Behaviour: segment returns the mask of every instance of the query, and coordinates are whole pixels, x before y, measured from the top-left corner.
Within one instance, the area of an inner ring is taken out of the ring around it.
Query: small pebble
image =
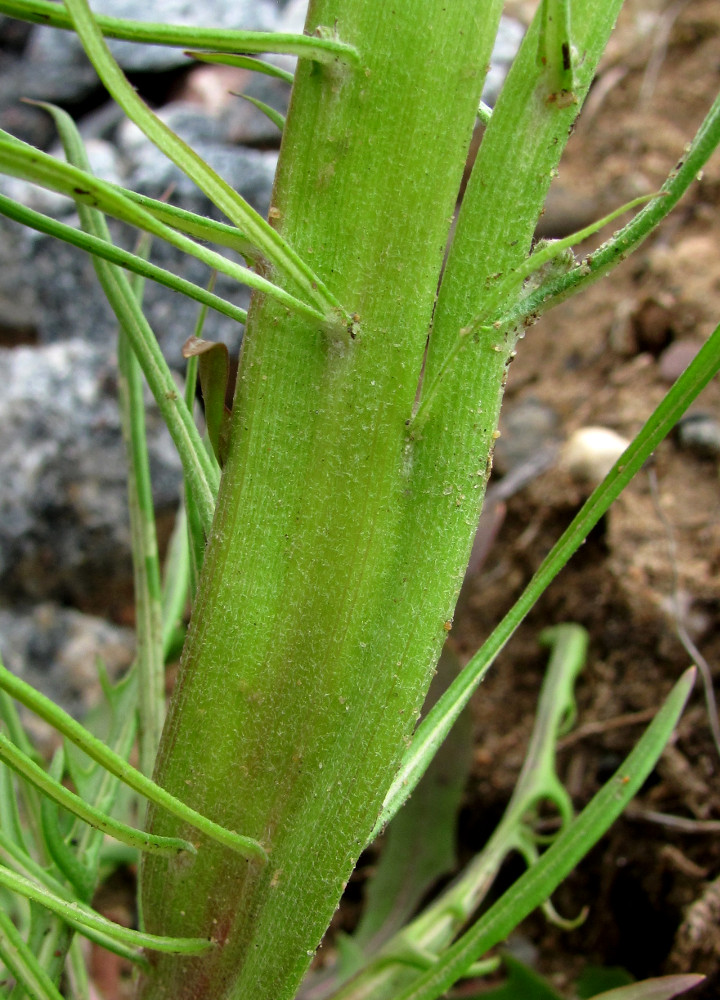
[[[674,382],[688,366],[700,349],[701,345],[694,340],[683,339],[673,343],[663,351],[658,360],[660,374],[663,380],[669,383]]]
[[[571,435],[561,450],[560,463],[575,479],[598,483],[604,478],[621,455],[629,445],[629,441],[610,429],[597,426],[589,426],[578,429]]]
[[[676,429],[676,438],[679,446],[701,458],[717,458],[720,454],[720,420],[707,413],[697,411],[684,416],[679,422]]]

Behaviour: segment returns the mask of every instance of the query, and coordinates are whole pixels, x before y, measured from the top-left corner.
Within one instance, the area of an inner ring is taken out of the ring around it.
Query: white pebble
[[[578,429],[568,439],[561,451],[561,465],[576,479],[599,483],[606,475],[631,442],[606,427],[591,426]]]

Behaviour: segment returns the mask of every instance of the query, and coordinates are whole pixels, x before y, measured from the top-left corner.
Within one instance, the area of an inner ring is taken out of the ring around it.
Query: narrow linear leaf
[[[226,398],[229,376],[229,354],[226,344],[209,341],[192,335],[183,346],[183,358],[197,357],[200,381],[203,398],[207,434],[218,462],[222,465],[223,441],[229,412],[226,407]]]
[[[174,855],[184,850],[194,855],[197,851],[192,844],[179,838],[157,837],[132,828],[99,811],[57,781],[18,749],[4,734],[0,733],[0,759],[28,780],[45,795],[62,807],[80,818],[85,822],[133,848],[147,852]]]
[[[168,811],[215,841],[248,858],[266,861],[267,856],[260,842],[226,829],[198,813],[152,781],[111,750],[52,701],[11,673],[0,662],[0,687],[34,713],[38,715],[95,761],[141,795]]]
[[[151,934],[126,928],[119,924],[113,923],[79,902],[70,902],[53,894],[0,865],[0,885],[44,907],[84,934],[88,930],[102,933],[106,937],[134,947],[174,954],[194,955],[203,953],[215,946],[214,942],[201,938],[170,938]]]
[[[654,978],[631,984],[598,994],[593,1000],[670,1000],[674,997],[686,992],[704,981],[705,976],[696,974],[686,974]]]
[[[233,53],[209,52],[191,50],[184,52],[187,56],[201,62],[213,64],[227,65],[265,74],[292,84],[294,80],[293,74],[273,64],[254,58]]]
[[[0,194],[0,213],[23,225],[63,241],[91,254],[171,289],[208,306],[239,323],[245,323],[247,316],[246,311],[186,279],[180,277],[128,251],[26,207]]]
[[[200,245],[160,221],[155,214],[144,210],[137,200],[125,195],[121,188],[102,181],[88,172],[72,166],[15,139],[9,139],[0,130],[0,171],[20,178],[65,195],[79,204],[86,204],[116,218],[162,239],[203,262],[209,267],[236,279],[240,283],[256,289],[276,299],[290,309],[320,324],[326,324],[326,315],[252,271],[207,248]]]
[[[64,1000],[59,991],[24,940],[5,911],[0,907],[0,957],[7,968],[23,986],[30,997],[34,1000]]]
[[[285,117],[270,105],[250,95],[238,92],[232,92],[233,95],[252,104],[262,113],[267,117],[269,121],[277,127],[282,132],[285,126]]]
[[[160,120],[141,99],[125,77],[104,40],[86,0],[67,0],[66,6],[78,35],[103,84],[129,117],[173,163],[183,170],[224,214],[241,229],[266,257],[296,283],[316,308],[324,315],[340,309],[340,305],[324,284],[305,262],[259,214],[190,147]],[[350,317],[342,317],[346,325]]]
[[[720,369],[720,327],[719,325],[647,421],[643,428],[583,506],[541,565],[515,604],[443,697],[419,725],[409,749],[386,797],[381,815],[373,833],[374,837],[397,811],[412,791],[459,714],[497,656],[528,612],[562,568],[582,544],[590,531],[672,428],[685,410]]]
[[[648,777],[673,731],[692,688],[695,672],[693,668],[685,672],[676,684],[655,718],[614,776],[607,782],[575,820],[560,835],[532,868],[525,872],[514,884],[437,962],[428,972],[421,974],[413,984],[398,995],[394,1000],[435,1000],[463,975],[473,962],[506,937],[524,918],[545,901],[609,828]]]
[[[117,39],[183,48],[201,47],[220,51],[288,54],[322,63],[332,63],[338,60],[359,63],[359,55],[354,47],[337,39],[293,34],[206,28],[198,26],[186,26],[129,20],[97,15],[96,21],[104,36]],[[73,22],[65,5],[47,0],[0,0],[0,13],[19,19],[70,31],[74,30]]]

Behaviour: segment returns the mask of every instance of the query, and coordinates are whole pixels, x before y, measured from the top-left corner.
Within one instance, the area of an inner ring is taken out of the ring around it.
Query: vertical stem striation
[[[402,0],[379,7],[361,0],[317,0],[310,7],[308,30],[327,24],[360,52],[361,66],[301,64],[286,125],[271,214],[282,235],[309,263],[357,322],[346,338],[333,338],[261,296],[255,296],[245,338],[234,408],[230,448],[192,623],[156,771],[160,783],[219,822],[262,841],[269,849],[269,864],[249,863],[205,842],[192,863],[145,860],[142,875],[143,910],[148,929],[186,936],[212,935],[220,947],[200,959],[153,957],[154,970],[138,987],[142,999],[277,1000],[294,994],[373,824],[426,690],[454,599],[458,568],[440,563],[420,579],[414,569],[421,535],[403,526],[409,482],[406,423],[412,411],[447,235],[501,7],[500,0],[459,5],[439,0]],[[474,525],[453,521],[439,530],[461,535],[463,552],[468,548]],[[150,818],[152,831],[177,830],[177,823],[155,812]]]

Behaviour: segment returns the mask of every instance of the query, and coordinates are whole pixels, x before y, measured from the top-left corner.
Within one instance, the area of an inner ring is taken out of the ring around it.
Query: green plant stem
[[[96,21],[105,37],[184,48],[198,47],[227,52],[269,53],[288,54],[322,63],[332,63],[345,60],[355,64],[358,60],[357,51],[351,46],[337,39],[313,37],[303,35],[206,28],[199,26],[182,26],[140,21],[133,21],[98,15]],[[45,0],[0,0],[0,13],[19,19],[70,31],[74,30],[74,23],[65,5]]]
[[[339,302],[329,291],[324,283],[281,236],[197,154],[156,116],[142,100],[127,80],[110,52],[86,0],[66,0],[66,8],[70,14],[76,31],[95,69],[108,91],[131,119],[170,159],[186,173],[222,212],[243,231],[269,262],[282,270],[323,315],[339,309],[341,320],[347,321],[339,307]]]
[[[162,592],[148,454],[141,369],[125,333],[121,329],[118,343],[119,398],[124,437],[129,460],[128,487],[135,590],[137,648],[140,769],[149,776],[152,772],[165,716],[165,687],[162,618]]]
[[[348,343],[331,342],[261,297],[253,299],[246,331],[218,508],[156,774],[171,790],[187,789],[194,804],[205,802],[210,813],[268,838],[270,863],[265,872],[200,852],[190,880],[175,865],[142,864],[143,910],[148,928],[195,934],[217,920],[228,935],[224,948],[197,963],[161,961],[139,989],[143,1000],[168,992],[177,1000],[205,991],[220,999],[280,1000],[292,996],[324,932],[377,810],[425,692],[442,642],[451,598],[444,570],[431,587],[413,571],[419,537],[400,528],[408,485],[405,423],[412,409],[449,226],[501,7],[497,0],[471,6],[409,0],[388,5],[322,0],[312,5],[308,30],[337,21],[337,31],[363,55],[360,68],[344,67],[341,77],[304,63],[298,67],[273,196],[283,237],[309,260],[343,306],[357,315]],[[153,811],[150,830],[168,832],[166,821]],[[212,775],[201,763],[212,756]],[[444,511],[432,515],[445,528]]]

